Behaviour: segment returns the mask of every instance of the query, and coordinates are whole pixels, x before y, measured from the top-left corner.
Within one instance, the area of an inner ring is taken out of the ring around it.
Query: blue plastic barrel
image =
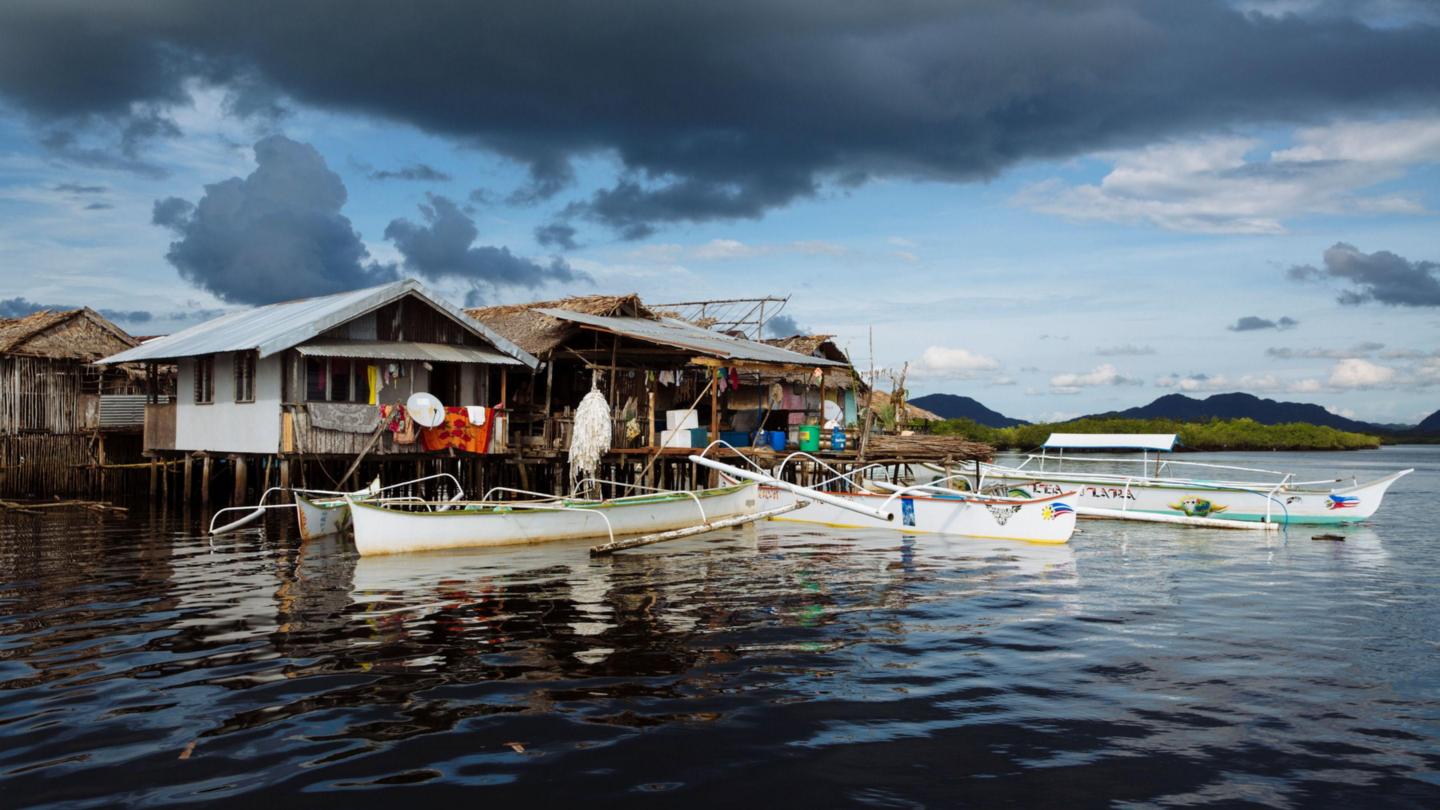
[[[786,431],[769,431],[768,436],[770,447],[777,452],[783,452],[786,447]]]

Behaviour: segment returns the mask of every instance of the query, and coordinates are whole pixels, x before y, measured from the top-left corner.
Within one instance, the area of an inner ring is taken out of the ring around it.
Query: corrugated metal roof
[[[279,303],[228,314],[170,335],[145,342],[137,347],[98,361],[105,364],[157,360],[165,360],[224,352],[255,350],[263,357],[291,348],[326,331],[410,294],[415,295],[445,312],[458,323],[491,343],[504,353],[533,368],[539,362],[510,341],[471,318],[458,308],[432,294],[415,279],[405,279],[385,285],[332,295]]]
[[[720,334],[677,319],[665,318],[654,320],[641,318],[600,316],[573,312],[564,309],[544,308],[537,311],[554,318],[597,327],[633,338],[694,351],[700,354],[725,359],[763,363],[835,367],[845,367],[845,363],[801,354],[754,341]]]
[[[308,356],[366,358],[393,360],[414,360],[444,362],[468,362],[521,365],[520,361],[499,353],[475,347],[432,343],[376,341],[359,341],[311,342],[296,346],[297,353]]]

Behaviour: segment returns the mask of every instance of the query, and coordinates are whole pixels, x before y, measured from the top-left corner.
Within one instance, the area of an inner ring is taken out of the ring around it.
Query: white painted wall
[[[278,453],[280,440],[282,366],[279,354],[257,361],[255,402],[239,403],[234,401],[233,353],[215,355],[214,372],[214,400],[212,404],[195,404],[194,399],[194,374],[196,362],[194,358],[180,359],[178,368],[175,448],[179,450],[266,454]]]

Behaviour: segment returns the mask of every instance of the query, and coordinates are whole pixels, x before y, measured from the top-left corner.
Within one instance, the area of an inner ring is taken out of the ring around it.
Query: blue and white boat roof
[[[1172,451],[1179,437],[1175,434],[1094,434],[1052,433],[1042,447],[1048,449],[1088,449]]]

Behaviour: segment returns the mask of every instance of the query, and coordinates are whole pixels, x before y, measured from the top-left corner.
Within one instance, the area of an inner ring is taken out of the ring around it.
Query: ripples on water
[[[1085,522],[1070,549],[865,532],[843,534],[774,524],[592,561],[584,544],[359,560],[338,541],[301,544],[283,522],[211,543],[180,515],[5,517],[0,543],[0,804],[12,807],[216,802],[324,805],[462,799],[633,804],[955,805],[1231,804],[1440,806],[1440,614],[1433,502],[1440,489],[1440,452],[1403,448],[1369,455],[1286,458],[1293,466],[1422,467],[1396,487],[1379,518],[1338,543],[1314,542],[1303,527],[1284,537]]]

